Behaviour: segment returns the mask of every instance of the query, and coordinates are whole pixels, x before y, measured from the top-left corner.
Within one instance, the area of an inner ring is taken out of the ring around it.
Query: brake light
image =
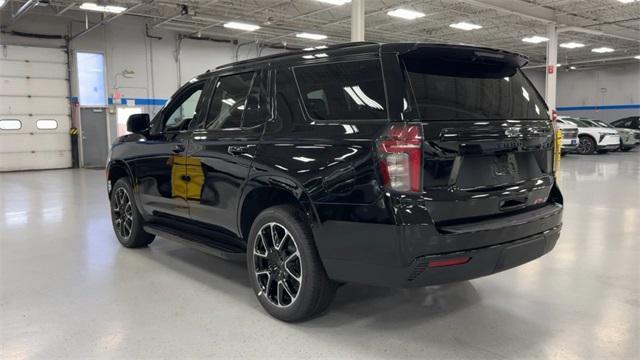
[[[378,143],[378,150],[380,158],[379,164],[384,186],[392,190],[399,191],[411,191],[416,192],[420,191],[421,185],[422,161],[422,126],[414,124],[404,124],[402,125],[391,125],[380,139]]]
[[[428,267],[432,268],[437,267],[442,267],[458,265],[465,264],[470,261],[471,257],[461,257],[459,258],[455,258],[440,260],[433,260],[428,262]]]

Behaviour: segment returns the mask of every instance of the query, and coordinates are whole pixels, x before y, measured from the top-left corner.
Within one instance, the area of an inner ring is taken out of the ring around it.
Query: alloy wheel
[[[592,152],[593,152],[593,146],[592,142],[589,138],[585,137],[583,137],[579,139],[578,152],[582,154],[588,154]]]
[[[260,289],[259,295],[263,295],[272,305],[283,308],[291,306],[299,296],[303,278],[300,254],[295,240],[289,231],[281,224],[274,222],[270,222],[261,227],[257,235],[253,250],[255,276]]]
[[[120,236],[124,239],[127,239],[131,236],[133,224],[133,209],[130,197],[125,188],[121,187],[117,189],[112,202],[112,209],[115,229]]]

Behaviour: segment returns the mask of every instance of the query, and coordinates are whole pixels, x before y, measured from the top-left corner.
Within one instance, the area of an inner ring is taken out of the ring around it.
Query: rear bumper
[[[391,287],[415,287],[467,280],[484,276],[518,266],[541,256],[553,249],[559,237],[561,227],[562,205],[554,204],[531,212],[464,225],[451,226],[444,232],[431,225],[398,225],[376,224],[336,221],[328,221],[315,231],[317,246],[328,275],[332,280]],[[452,259],[470,257],[465,264],[441,267],[429,267],[431,261]]]

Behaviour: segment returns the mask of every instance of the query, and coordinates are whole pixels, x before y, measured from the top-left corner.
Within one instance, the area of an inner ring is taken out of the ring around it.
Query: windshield
[[[605,123],[604,121],[598,120],[594,120],[595,123],[602,127],[608,128],[612,128],[614,127],[609,124]]]
[[[582,120],[578,119],[572,119],[571,121],[575,123],[578,127],[594,127],[594,125],[588,123]]]
[[[517,67],[498,62],[475,62],[452,59],[434,59],[418,56],[402,58],[407,75],[406,92],[410,101],[405,101],[403,114],[405,118],[427,120],[476,120],[480,119],[501,120],[549,119],[546,105],[530,82]]]

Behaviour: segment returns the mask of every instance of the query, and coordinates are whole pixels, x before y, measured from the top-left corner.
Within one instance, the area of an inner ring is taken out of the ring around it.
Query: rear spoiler
[[[410,57],[417,56],[441,61],[453,60],[474,62],[504,63],[505,65],[520,68],[526,65],[530,61],[525,55],[497,49],[462,45],[418,43],[399,53],[399,57]]]

